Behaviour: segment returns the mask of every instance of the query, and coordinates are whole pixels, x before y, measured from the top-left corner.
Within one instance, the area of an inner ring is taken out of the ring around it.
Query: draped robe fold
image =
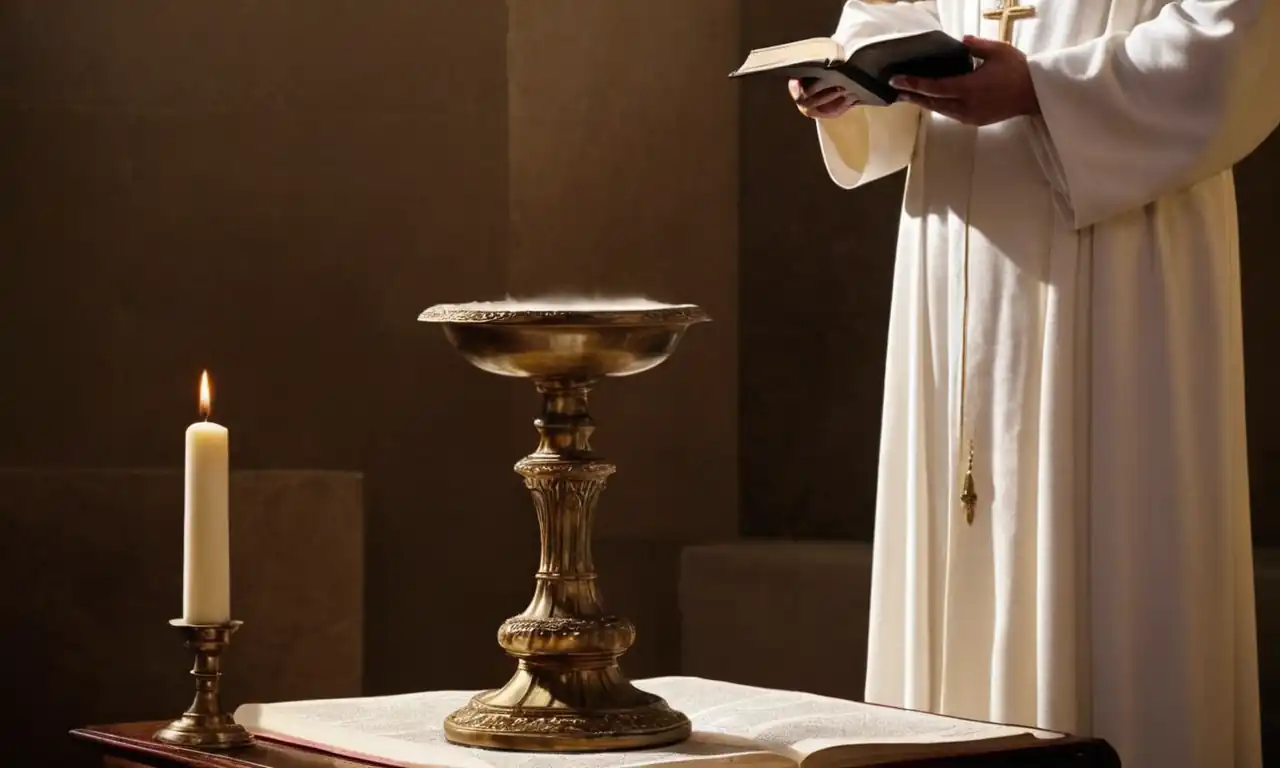
[[[1127,768],[1252,767],[1261,765],[1256,643],[1246,449],[1239,259],[1232,165],[1254,150],[1280,119],[1280,1],[1023,0],[1037,15],[1014,24],[1014,44],[1027,54],[1043,115],[975,129],[908,105],[856,108],[840,118],[817,121],[822,156],[835,183],[851,189],[909,167],[895,265],[882,428],[866,695],[872,702],[1101,736],[1117,747]],[[995,38],[997,26],[979,0],[845,4],[836,40],[916,26]],[[976,520],[967,526],[959,500],[969,440],[975,448]],[[963,327],[968,255],[968,333]]]

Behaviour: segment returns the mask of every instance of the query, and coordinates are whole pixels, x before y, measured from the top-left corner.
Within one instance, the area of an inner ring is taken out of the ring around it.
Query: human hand
[[[840,87],[827,87],[810,94],[800,80],[793,79],[788,82],[788,92],[802,114],[813,119],[827,119],[841,116],[858,103],[851,93]]]
[[[902,99],[969,125],[984,126],[1021,116],[1040,114],[1040,108],[1025,55],[1015,47],[1001,42],[966,36],[965,42],[983,63],[972,74],[936,79],[909,77],[895,77],[890,83],[902,92]]]

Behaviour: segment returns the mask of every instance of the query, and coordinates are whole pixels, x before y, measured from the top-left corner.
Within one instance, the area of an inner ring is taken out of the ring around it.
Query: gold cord
[[[966,201],[964,223],[963,279],[961,360],[957,439],[957,463],[965,460],[966,467],[959,498],[967,524],[971,526],[974,522],[978,498],[973,475],[975,455],[975,444],[971,437],[968,442],[967,461],[964,457],[964,444],[966,420],[967,366],[968,357],[967,346],[969,331],[970,277],[971,250],[970,245],[971,221],[979,130],[976,126],[973,130],[973,141],[968,195]]]
[[[963,290],[961,360],[959,404],[958,447],[957,459],[963,456],[964,435],[966,422],[967,357],[967,343],[969,327],[970,277],[970,222],[969,213],[972,208],[972,180],[966,208],[963,267]],[[971,437],[968,446],[967,467],[964,477],[960,499],[967,524],[973,525],[978,498],[976,493],[973,472],[975,452],[974,442]],[[974,153],[976,157],[976,129]]]
[[[966,202],[963,265],[963,302],[959,418],[957,456],[958,462],[964,455],[964,442],[967,375],[967,343],[969,331],[970,269],[970,245],[971,215],[974,192],[974,177],[978,147],[978,128],[975,128],[970,174],[969,193]],[[999,37],[1004,43],[1013,44],[1014,22],[1035,16],[1035,7],[1022,6],[1015,0],[1002,0],[999,9],[984,13],[979,9],[978,29],[982,27],[982,19],[996,20],[1000,22]],[[967,524],[973,525],[978,497],[976,493],[973,473],[975,456],[974,440],[969,438],[967,461],[960,497]]]

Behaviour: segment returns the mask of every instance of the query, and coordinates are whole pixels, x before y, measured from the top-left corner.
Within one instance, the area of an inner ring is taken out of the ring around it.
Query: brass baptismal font
[[[541,439],[536,450],[514,465],[532,496],[541,535],[541,552],[532,600],[524,612],[505,621],[498,630],[498,644],[518,662],[515,674],[502,688],[481,693],[447,718],[443,727],[450,742],[477,747],[522,751],[575,752],[655,747],[682,741],[692,733],[689,719],[658,697],[634,687],[619,669],[618,660],[634,642],[635,627],[628,619],[606,613],[598,593],[591,544],[592,519],[600,496],[615,467],[594,453],[590,439],[595,426],[588,412],[588,393],[604,378],[634,375],[658,366],[670,356],[689,326],[709,319],[699,307],[635,301],[536,302],[514,301],[435,306],[422,313],[418,320],[441,325],[448,340],[469,363],[493,374],[530,379],[542,397],[542,413],[534,422]]]

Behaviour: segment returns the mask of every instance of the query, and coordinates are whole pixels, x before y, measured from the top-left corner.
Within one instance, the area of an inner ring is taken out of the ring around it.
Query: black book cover
[[[871,42],[854,48],[844,61],[826,57],[818,60],[809,55],[817,50],[813,42],[795,44],[795,56],[788,56],[788,45],[773,49],[766,62],[753,64],[753,60],[759,53],[754,50],[742,67],[729,75],[734,78],[766,74],[801,79],[808,87],[818,82],[828,86],[840,86],[853,93],[862,104],[885,105],[896,102],[900,93],[888,83],[894,76],[903,75],[931,78],[941,78],[964,75],[974,71],[975,63],[970,50],[964,43],[939,30]]]

